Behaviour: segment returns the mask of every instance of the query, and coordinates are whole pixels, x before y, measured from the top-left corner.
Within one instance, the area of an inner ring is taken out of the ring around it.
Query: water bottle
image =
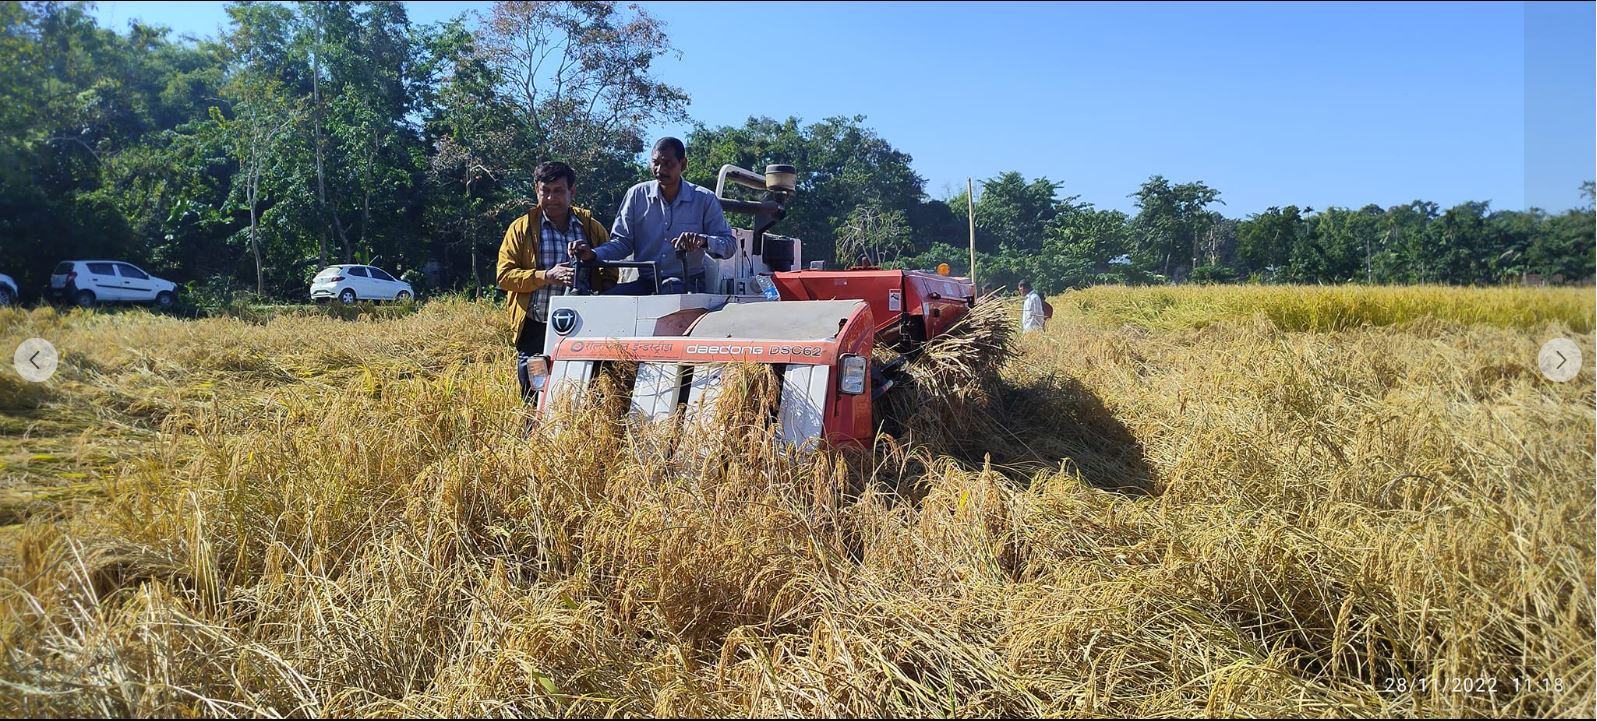
[[[766,299],[774,301],[779,300],[780,296],[774,282],[769,274],[756,274],[756,281]]]

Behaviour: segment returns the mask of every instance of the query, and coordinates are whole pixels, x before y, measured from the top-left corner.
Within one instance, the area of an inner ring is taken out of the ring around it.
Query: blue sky
[[[815,121],[835,115],[865,115],[867,124],[912,158],[932,198],[947,197],[973,176],[978,181],[1011,170],[1064,183],[1062,191],[1104,208],[1133,210],[1128,195],[1153,173],[1178,182],[1200,180],[1220,190],[1226,216],[1241,217],[1277,205],[1361,207],[1430,199],[1446,207],[1468,200],[1487,200],[1498,210],[1535,206],[1557,210],[1584,204],[1579,183],[1597,177],[1597,59],[1593,3],[1242,4],[862,3],[641,3],[662,21],[680,56],[661,60],[657,75],[691,95],[690,118],[708,125],[741,125],[750,114]],[[96,12],[102,23],[121,30],[134,16],[194,35],[213,35],[226,18],[219,3],[101,2]],[[434,22],[488,3],[407,2],[413,22]],[[672,122],[654,131],[685,136],[688,124]]]

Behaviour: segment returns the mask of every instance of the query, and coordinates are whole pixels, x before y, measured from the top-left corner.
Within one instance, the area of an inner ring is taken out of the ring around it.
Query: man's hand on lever
[[[571,264],[563,263],[554,266],[547,271],[545,275],[548,282],[558,285],[565,286],[571,285],[575,273],[574,268]]]
[[[673,247],[678,251],[687,251],[707,247],[707,237],[698,233],[684,232],[675,238],[672,242]]]
[[[588,243],[580,241],[572,241],[568,247],[568,251],[571,256],[585,263],[594,261],[597,258]]]

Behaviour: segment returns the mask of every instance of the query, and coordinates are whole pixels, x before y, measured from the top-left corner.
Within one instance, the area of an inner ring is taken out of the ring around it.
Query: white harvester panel
[[[716,312],[707,314],[694,325],[688,336],[698,338],[731,338],[755,340],[790,340],[823,341],[835,338],[846,321],[865,302],[857,300],[832,300],[828,301],[774,302],[739,304],[728,304]]]
[[[631,400],[631,408],[634,415],[648,421],[671,420],[676,409],[684,373],[691,369],[688,397],[682,418],[693,423],[708,423],[715,416],[717,404],[724,393],[723,366],[708,364],[691,365],[662,363],[643,363],[638,366],[638,373]],[[777,367],[781,372],[781,386],[777,424],[783,440],[792,446],[807,447],[821,436],[824,430],[824,409],[830,390],[831,368],[827,366],[798,364],[782,364]]]
[[[585,391],[594,377],[597,362],[588,360],[572,360],[568,361],[557,361],[552,364],[548,385],[551,400],[557,399]]]
[[[639,365],[631,402],[632,411],[646,418],[656,420],[669,417],[675,410],[680,390],[683,366],[675,363],[641,363]]]
[[[722,381],[722,367],[714,365],[696,365],[693,370],[688,397],[686,415],[691,420],[709,419],[713,417],[716,400],[722,395],[724,388]]]
[[[830,370],[828,366],[789,364],[783,374],[779,416],[778,421],[783,440],[792,445],[802,446],[819,438],[823,431],[824,420],[823,413],[829,388]]]
[[[662,331],[662,321],[694,311],[715,311],[730,303],[749,302],[766,302],[762,296],[742,298],[705,294],[651,296],[587,296],[555,295],[550,300],[550,320],[569,308],[571,326],[563,332],[551,321],[546,332],[545,349],[553,349],[562,338],[628,338],[680,334]]]

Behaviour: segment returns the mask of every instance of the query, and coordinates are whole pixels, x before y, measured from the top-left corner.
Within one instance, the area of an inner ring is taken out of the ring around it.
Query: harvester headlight
[[[864,356],[852,355],[844,355],[841,360],[842,374],[840,382],[840,388],[843,393],[857,395],[864,392],[867,367],[867,360]]]
[[[543,391],[548,382],[548,357],[540,355],[527,358],[525,365],[529,382],[534,391]]]

